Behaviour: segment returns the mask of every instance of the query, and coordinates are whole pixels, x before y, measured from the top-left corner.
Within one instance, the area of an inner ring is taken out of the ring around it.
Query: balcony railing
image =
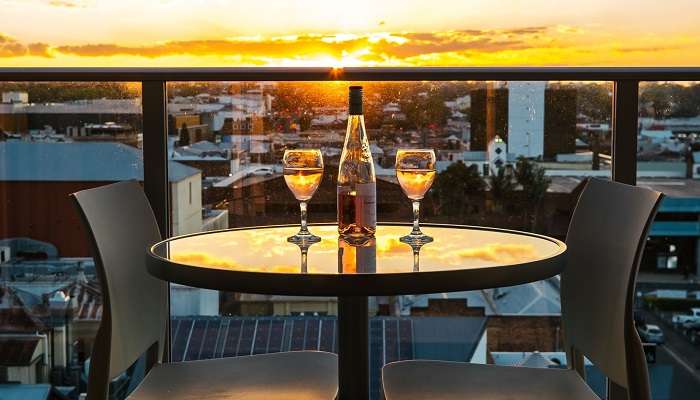
[[[423,81],[604,81],[613,82],[612,132],[612,178],[617,181],[632,184],[636,184],[637,166],[637,132],[639,120],[639,82],[650,81],[700,81],[700,68],[591,68],[587,67],[517,68],[475,68],[431,67],[427,68],[0,68],[0,82],[19,81],[75,81],[90,82],[97,81],[110,82],[121,81],[142,83],[143,130],[149,134],[143,135],[144,186],[152,205],[164,237],[170,236],[170,192],[168,186],[167,129],[168,125],[167,96],[167,83],[173,81]]]

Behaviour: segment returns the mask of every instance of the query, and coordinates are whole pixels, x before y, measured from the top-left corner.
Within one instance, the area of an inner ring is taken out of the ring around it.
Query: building
[[[75,141],[94,141],[117,142],[129,145],[133,147],[142,148],[142,135],[137,132],[130,124],[119,124],[112,122],[107,122],[103,124],[93,124],[95,123],[86,124],[81,127],[66,127],[65,136]]]
[[[13,134],[19,136],[20,134],[28,132],[28,128],[27,115],[16,110],[23,108],[24,104],[10,103],[0,103],[0,140],[5,140],[5,134]]]
[[[168,150],[170,159],[200,170],[202,173],[203,178],[216,177],[225,177],[229,176],[239,169],[241,164],[241,159],[246,153],[246,151],[229,148],[227,143],[218,145],[208,141],[199,141],[186,146],[175,147]]]
[[[128,124],[140,132],[142,128],[142,110],[140,97],[133,99],[107,99],[79,100],[61,103],[40,104],[28,103],[15,103],[5,104],[2,110],[0,115],[5,115],[2,119],[8,120],[10,115],[15,116],[15,126],[23,127],[22,119],[26,119],[26,126],[28,130],[40,130],[50,126],[59,133],[65,133],[69,127],[81,127],[87,124],[104,124],[109,121],[118,124]]]
[[[190,112],[178,112],[180,113],[168,114],[168,134],[176,137],[181,141],[183,129],[187,131],[187,144],[203,141],[211,141],[214,139],[210,125],[202,122],[201,114],[194,114]]]
[[[507,89],[500,87],[491,89],[476,89],[471,92],[470,97],[471,106],[470,123],[470,145],[469,149],[472,151],[485,151],[489,142],[497,135],[507,142],[508,138],[508,106],[509,102]],[[491,122],[491,128],[489,128],[489,119]],[[487,113],[488,108],[492,110]]]
[[[243,118],[225,118],[221,130],[221,134],[225,136],[232,135],[263,135],[263,119],[261,116],[253,115],[248,115]]]
[[[0,197],[3,205],[0,209],[0,238],[26,237],[54,244],[62,256],[90,256],[89,243],[69,194],[77,191],[119,181],[134,179],[143,180],[143,156],[140,150],[123,144],[107,142],[55,143],[37,143],[18,141],[0,142]],[[199,231],[202,225],[201,186],[201,171],[171,160],[168,169],[172,202],[171,215],[174,234],[181,234]]]
[[[506,84],[489,89],[477,89],[472,91],[471,100],[470,151],[485,151],[489,142],[498,134],[508,145],[508,152],[518,157],[553,159],[558,154],[576,152],[576,105],[577,93],[575,89],[548,88],[544,82],[507,82]]]
[[[545,92],[546,82],[517,82],[508,82],[508,134],[507,139],[508,151],[518,156],[523,156],[527,158],[541,158],[544,154],[544,136]]]
[[[2,103],[25,103],[25,104],[29,102],[28,93],[24,92],[10,91],[12,92],[2,92]]]

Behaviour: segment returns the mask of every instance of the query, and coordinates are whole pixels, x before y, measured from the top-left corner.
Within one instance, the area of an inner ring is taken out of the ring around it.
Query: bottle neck
[[[362,114],[352,114],[348,116],[348,123],[345,141],[345,147],[351,146],[357,144],[367,140],[367,136],[365,131],[364,122],[364,118]]]

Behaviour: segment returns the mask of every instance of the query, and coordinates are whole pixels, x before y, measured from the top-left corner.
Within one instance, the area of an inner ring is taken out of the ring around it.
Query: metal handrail
[[[126,67],[125,68],[95,67],[47,68],[33,67],[29,68],[9,67],[0,69],[0,81],[345,81],[413,81],[432,80],[436,81],[483,80],[556,81],[560,80],[573,81],[689,81],[700,80],[700,67],[350,67],[342,68],[320,67],[222,67],[174,68]]]

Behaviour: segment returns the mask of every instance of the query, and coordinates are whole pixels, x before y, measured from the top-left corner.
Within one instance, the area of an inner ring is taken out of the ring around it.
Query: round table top
[[[460,291],[509,286],[545,279],[561,272],[564,266],[565,244],[559,240],[536,234],[492,228],[448,225],[422,225],[421,230],[435,239],[418,250],[418,261],[414,257],[414,249],[398,239],[411,231],[408,225],[380,224],[374,238],[352,244],[338,238],[336,225],[312,225],[309,230],[323,240],[306,248],[306,266],[302,262],[302,248],[286,239],[298,231],[298,226],[280,226],[231,229],[176,237],[155,244],[148,251],[148,270],[155,277],[184,285],[219,290],[264,294],[316,296],[356,296],[413,294]]]

